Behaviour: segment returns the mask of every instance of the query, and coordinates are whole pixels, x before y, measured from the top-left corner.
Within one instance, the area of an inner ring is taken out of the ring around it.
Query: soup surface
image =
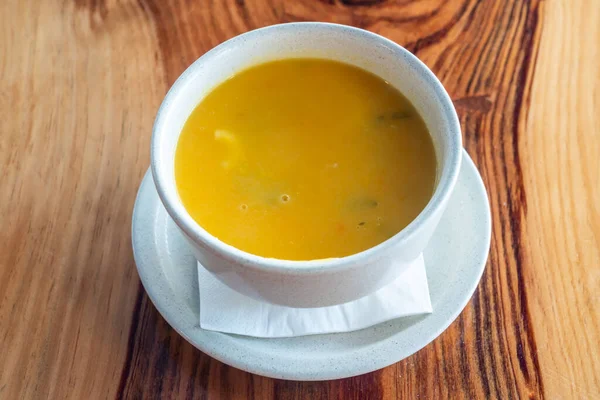
[[[424,122],[406,98],[382,79],[364,70],[342,63],[317,59],[288,59],[258,65],[237,74],[214,89],[193,111],[185,124],[178,142],[175,159],[175,178],[180,197],[186,209],[199,225],[224,242],[247,252],[266,257],[291,260],[307,260],[347,256],[373,247],[399,232],[423,210],[433,193],[436,170],[434,148]]]

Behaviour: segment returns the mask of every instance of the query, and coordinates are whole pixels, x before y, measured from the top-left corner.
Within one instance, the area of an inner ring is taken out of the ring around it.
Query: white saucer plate
[[[465,150],[459,178],[446,211],[424,254],[433,313],[421,316],[402,318],[354,332],[278,339],[255,338],[204,330],[199,327],[199,301],[196,262],[185,241],[159,200],[150,171],[143,178],[134,207],[132,233],[134,255],[140,278],[150,298],[160,313],[175,330],[201,351],[227,364],[246,371],[274,378],[297,380],[329,380],[359,375],[379,369],[404,359],[430,343],[453,322],[469,301],[482,275],[489,251],[491,235],[491,217],[488,199],[480,175]]]

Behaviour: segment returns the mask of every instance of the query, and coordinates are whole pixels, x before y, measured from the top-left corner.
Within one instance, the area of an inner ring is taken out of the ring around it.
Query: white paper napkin
[[[200,298],[200,327],[204,329],[242,335],[266,338],[276,338],[331,333],[348,332],[365,328],[397,318],[432,312],[424,262],[422,255],[409,266],[398,279],[374,293],[354,301],[339,305],[319,308],[294,308],[276,305],[256,300],[239,293],[222,283],[198,263],[198,274]]]

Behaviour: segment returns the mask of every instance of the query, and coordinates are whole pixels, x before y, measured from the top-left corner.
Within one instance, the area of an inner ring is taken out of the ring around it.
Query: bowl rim
[[[154,122],[151,140],[151,167],[153,179],[160,198],[169,215],[189,239],[214,255],[255,270],[288,274],[312,274],[316,272],[349,270],[361,264],[361,260],[370,259],[386,253],[387,250],[407,241],[424,228],[425,222],[443,208],[450,196],[457,180],[461,165],[462,137],[459,120],[450,97],[440,81],[424,63],[400,45],[378,34],[358,28],[339,24],[319,22],[292,22],[273,25],[253,30],[234,37],[222,43],[205,53],[190,65],[177,79],[168,91],[159,108]],[[442,108],[448,111],[444,113],[448,119],[450,134],[448,158],[442,170],[433,194],[426,206],[404,229],[385,241],[375,246],[354,254],[342,257],[310,260],[290,260],[271,258],[255,255],[239,249],[220,240],[201,227],[187,212],[177,194],[167,189],[168,179],[162,167],[166,161],[161,158],[159,145],[167,122],[167,114],[174,101],[202,63],[233,45],[254,39],[266,34],[275,34],[279,31],[291,29],[329,29],[345,34],[362,36],[376,43],[382,44],[401,55],[431,83],[433,91]]]

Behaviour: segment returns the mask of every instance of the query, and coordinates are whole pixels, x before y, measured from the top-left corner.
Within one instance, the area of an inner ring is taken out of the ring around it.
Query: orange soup
[[[264,257],[292,260],[308,260],[347,256],[373,247],[399,232],[423,210],[433,193],[436,169],[434,148],[424,121],[405,97],[381,78],[351,65],[320,59],[287,59],[254,66],[237,74],[218,86],[201,101],[186,121],[177,145],[175,160],[175,178],[180,197],[189,214],[207,231],[224,242],[244,251]]]

